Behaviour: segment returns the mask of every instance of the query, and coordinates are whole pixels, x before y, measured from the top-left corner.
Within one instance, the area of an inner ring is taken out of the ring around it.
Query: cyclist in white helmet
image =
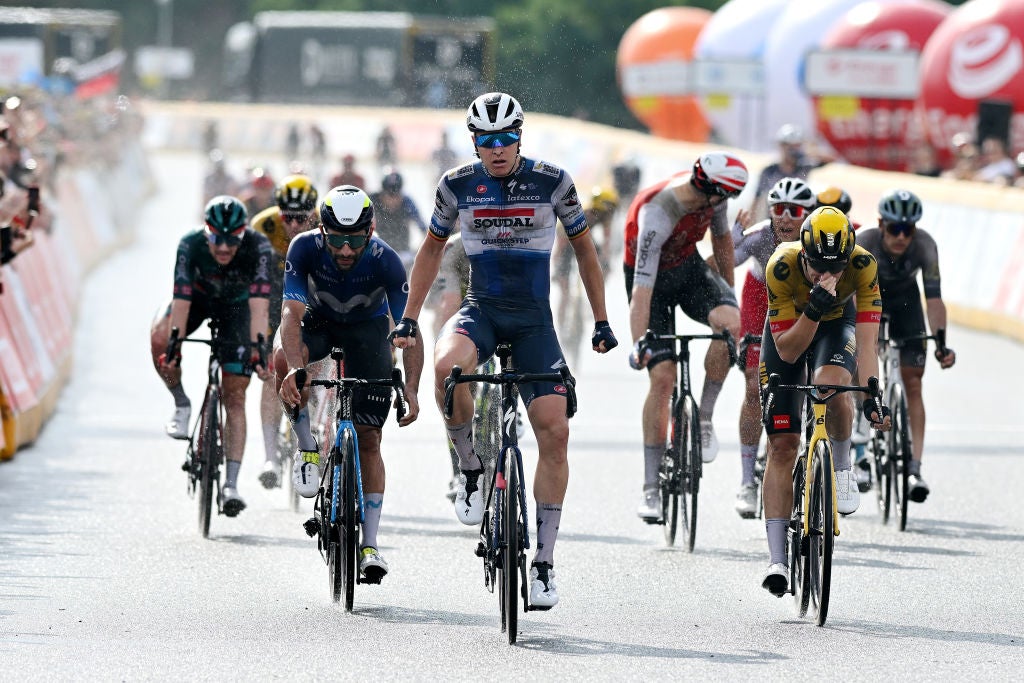
[[[678,306],[693,320],[712,327],[715,333],[728,329],[735,338],[740,330],[740,314],[733,286],[733,243],[726,217],[727,199],[738,196],[748,181],[747,168],[739,158],[729,153],[714,151],[701,154],[690,171],[681,172],[639,192],[629,210],[626,224],[624,263],[627,296],[630,300],[630,325],[634,347],[629,363],[637,370],[647,367],[650,386],[643,410],[644,485],[638,516],[651,524],[662,517],[658,474],[668,432],[670,397],[677,373],[672,345],[669,341],[655,343],[641,356],[638,342],[648,329],[662,335],[675,333],[674,309]],[[703,461],[710,462],[717,456],[718,444],[712,425],[713,409],[730,366],[725,342],[713,341],[705,359],[706,376],[700,402],[700,412]],[[716,271],[710,269],[695,247],[710,228]]]

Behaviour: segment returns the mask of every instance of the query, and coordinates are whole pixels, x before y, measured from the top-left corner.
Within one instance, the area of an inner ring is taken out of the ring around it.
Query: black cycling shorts
[[[327,357],[333,347],[339,347],[344,351],[343,370],[345,377],[377,380],[390,378],[394,365],[387,337],[389,330],[388,317],[378,317],[365,321],[343,324],[327,322],[307,312],[302,323],[302,340],[309,350],[309,364]],[[383,386],[358,386],[353,393],[353,423],[381,428],[386,421],[391,405],[391,388]]]
[[[658,334],[676,334],[674,309],[678,305],[691,320],[707,325],[710,311],[719,306],[726,305],[739,308],[734,289],[695,252],[678,266],[658,273],[652,296],[648,329]],[[674,343],[669,341],[654,342],[650,347],[652,354],[647,365],[648,369],[660,362],[674,359]],[[627,298],[631,300],[634,276],[634,267],[624,265]]]
[[[780,358],[767,320],[763,332],[759,370],[762,402],[766,399],[765,392],[769,375],[776,372],[780,377],[780,384],[802,384],[808,381],[808,362],[813,373],[826,365],[837,365],[845,368],[854,376],[857,364],[856,351],[856,307],[852,299],[846,306],[842,317],[819,323],[818,329],[807,350],[791,365]],[[768,435],[786,433],[799,433],[801,429],[801,411],[804,395],[795,391],[779,391],[775,397],[771,413],[765,416],[765,428]]]
[[[217,357],[225,373],[250,377],[254,371],[250,361],[252,350],[250,346],[250,312],[248,300],[232,304],[225,304],[214,302],[198,293],[194,293],[190,303],[189,313],[184,336],[189,336],[205,321],[210,320],[210,328],[216,328],[218,337],[222,342],[216,350]],[[167,305],[165,316],[170,316],[171,304]]]
[[[883,316],[889,318],[889,333],[891,338],[896,339],[925,334],[925,320],[920,293],[915,282],[913,287],[894,295],[883,295]],[[926,363],[927,349],[925,341],[909,342],[901,348],[900,357],[901,367],[924,367]]]

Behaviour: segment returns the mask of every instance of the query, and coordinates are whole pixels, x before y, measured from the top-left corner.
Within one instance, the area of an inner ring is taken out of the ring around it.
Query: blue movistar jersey
[[[406,272],[397,253],[382,240],[372,236],[361,257],[350,270],[344,272],[337,268],[319,230],[310,230],[295,237],[289,247],[286,260],[283,299],[303,302],[307,308],[307,313],[329,322],[345,324],[385,316],[389,313],[396,322],[403,316],[408,296],[408,285]]]
[[[522,158],[514,171],[503,178],[490,177],[480,161],[453,169],[439,180],[429,235],[442,241],[447,239],[458,222],[471,268],[470,282],[466,297],[469,302],[486,303],[502,307],[532,307],[538,304],[548,304],[550,288],[550,255],[555,240],[557,220],[561,221],[570,240],[578,238],[587,232],[588,226],[571,177],[562,169],[546,162]]]

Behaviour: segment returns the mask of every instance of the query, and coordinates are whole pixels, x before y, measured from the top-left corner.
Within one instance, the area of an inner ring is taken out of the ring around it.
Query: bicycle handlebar
[[[575,379],[564,364],[557,373],[516,373],[502,372],[491,374],[462,374],[461,366],[453,366],[449,376],[444,380],[445,392],[444,414],[446,418],[450,418],[453,412],[454,392],[456,384],[471,382],[479,382],[504,385],[519,384],[533,382],[561,382],[566,388],[566,396],[567,400],[566,413],[567,418],[571,419],[577,411],[578,406],[575,388]]]
[[[874,376],[869,377],[867,386],[820,384],[788,385],[782,385],[780,376],[776,373],[772,373],[769,377],[766,389],[767,394],[763,410],[762,419],[766,421],[772,409],[776,394],[780,391],[799,391],[809,397],[812,402],[819,404],[826,404],[841,393],[857,391],[868,394],[874,401],[877,414],[882,417],[881,387],[878,378]],[[821,391],[829,391],[828,395],[822,396]]]
[[[747,333],[742,337],[738,348],[736,364],[741,371],[745,371],[747,363],[747,357],[750,345],[761,344],[763,339],[762,335],[750,333]]]
[[[658,334],[648,329],[639,341],[639,356],[643,356],[654,341],[679,341],[685,349],[692,340],[700,340],[725,341],[727,346],[730,366],[737,363],[738,357],[735,340],[730,331],[725,329],[717,333],[692,335]]]
[[[398,405],[396,409],[397,419],[401,420],[407,412],[407,404],[403,379],[401,370],[393,367],[391,379],[366,379],[346,377],[325,379],[313,379],[308,381],[309,386],[318,386],[341,389],[351,388],[356,385],[379,386],[386,386],[395,390],[399,399]],[[299,368],[295,374],[296,388],[300,393],[307,383],[308,371],[304,368]]]
[[[235,347],[239,345],[235,340],[222,340],[215,335],[208,339],[184,337],[179,337],[179,328],[173,327],[170,334],[164,356],[168,360],[178,357],[183,343],[199,343],[207,345],[213,350],[222,346],[228,346]],[[264,334],[258,333],[256,342],[249,342],[244,346],[256,348],[258,355],[257,364],[267,368],[265,341]]]

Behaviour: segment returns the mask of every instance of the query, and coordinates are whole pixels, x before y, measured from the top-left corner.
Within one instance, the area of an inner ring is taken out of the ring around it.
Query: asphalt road
[[[427,391],[421,421],[403,430],[391,423],[384,434],[388,479],[380,541],[392,571],[380,587],[357,586],[355,614],[347,614],[329,599],[326,568],[280,491],[263,491],[256,479],[262,459],[255,386],[250,392],[248,453],[239,486],[250,507],[236,519],[214,518],[209,541],[199,536],[180,465],[185,448],[161,433],[173,404],[150,367],[147,338],[151,315],[169,297],[174,247],[180,235],[197,223],[200,164],[196,155],[163,153],[153,159],[162,192],[142,208],[138,240],[93,272],[82,293],[74,376],[42,438],[0,469],[0,679],[447,679],[483,676],[576,679],[948,679],[955,676],[983,680],[1020,678],[1024,660],[1024,521],[1017,492],[1024,490],[1024,404],[1018,397],[1020,345],[955,327],[948,337],[961,362],[946,373],[930,362],[925,389],[929,420],[925,472],[934,492],[925,505],[914,505],[906,533],[881,524],[868,499],[844,524],[836,548],[832,605],[825,629],[796,617],[792,599],[775,599],[758,587],[768,554],[761,522],[741,520],[731,507],[740,476],[736,424],[743,382],[737,372],[727,380],[715,419],[722,447],[718,460],[705,468],[696,552],[665,548],[660,528],[647,526],[634,517],[642,479],[639,416],[646,380],[628,368],[625,349],[587,357],[579,370],[580,414],[572,423],[570,485],[555,559],[562,602],[553,611],[522,616],[518,647],[510,649],[499,631],[497,597],[484,590],[474,531],[458,523],[444,494],[449,473],[441,423]],[[186,348],[186,387],[198,406],[205,377],[202,352]],[[621,282],[615,277],[608,287],[612,325],[626,337],[626,306]],[[425,208],[431,205],[427,172],[406,175]],[[536,458],[530,436],[524,441],[528,470]]]

